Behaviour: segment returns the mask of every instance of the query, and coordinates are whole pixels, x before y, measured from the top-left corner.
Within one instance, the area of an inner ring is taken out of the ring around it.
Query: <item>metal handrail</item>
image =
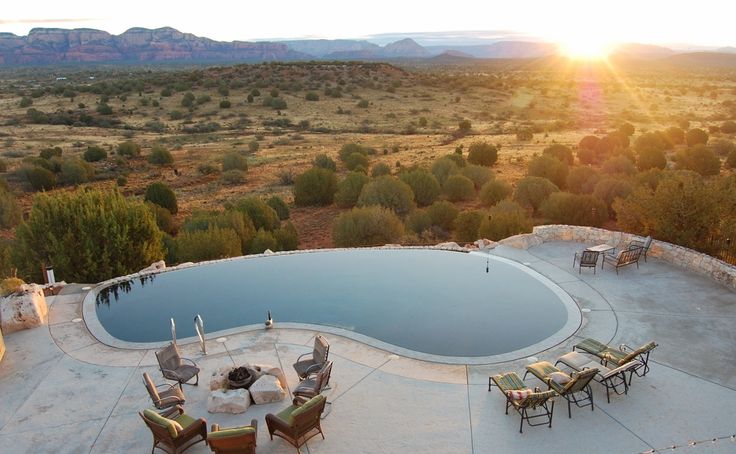
[[[205,355],[207,354],[206,349],[205,337],[204,324],[201,317],[198,313],[194,318],[195,330],[199,339],[200,347],[202,351]]]
[[[173,318],[170,319],[170,321],[172,338],[172,342],[175,346],[176,344],[176,327],[175,322]]]

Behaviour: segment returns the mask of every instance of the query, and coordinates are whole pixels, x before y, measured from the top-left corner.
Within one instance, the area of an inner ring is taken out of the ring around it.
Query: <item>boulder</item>
[[[207,411],[210,413],[226,413],[237,414],[245,412],[249,407],[251,403],[250,395],[246,389],[235,389],[233,390],[218,390],[210,392],[207,403]]]
[[[443,242],[445,243],[440,243],[434,246],[434,248],[441,249],[458,250],[462,250],[464,249],[455,242]]]
[[[484,239],[479,239],[474,242],[474,245],[480,249],[494,249],[498,244],[497,242],[493,241],[483,238]]]
[[[161,260],[151,264],[151,265],[139,271],[139,273],[143,273],[157,271],[165,269],[166,267],[165,261]]]
[[[254,403],[259,405],[269,403],[282,401],[286,396],[286,392],[282,387],[278,378],[271,375],[263,375],[254,383],[250,387],[249,391]]]
[[[234,368],[231,366],[223,366],[213,371],[211,375],[209,384],[211,392],[212,391],[228,388],[228,373]]]
[[[17,331],[36,327],[47,323],[48,315],[48,309],[42,287],[34,284],[28,286],[25,292],[11,295],[0,300],[0,329],[7,334]]]
[[[280,368],[269,365],[257,365],[259,364],[251,366],[255,369],[260,371],[264,374],[272,376],[277,378],[282,389],[286,389],[287,385],[285,376],[283,372]]]

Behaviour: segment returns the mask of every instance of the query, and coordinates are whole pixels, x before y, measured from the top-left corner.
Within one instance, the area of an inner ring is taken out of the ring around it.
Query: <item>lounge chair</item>
[[[207,427],[206,422],[203,418],[195,419],[185,414],[182,406],[176,406],[160,414],[152,410],[148,409],[138,413],[153,434],[153,444],[152,453],[158,448],[173,454],[177,454],[185,451],[196,444],[207,440]]]
[[[617,275],[620,267],[636,264],[638,270],[639,267],[639,259],[643,248],[636,246],[631,246],[630,249],[623,250],[615,254],[604,254],[602,267],[603,269],[603,264],[607,263],[615,267]]]
[[[627,372],[630,374],[629,381],[635,369],[641,366],[640,362],[636,360],[630,362],[612,369],[589,359],[589,357],[573,351],[562,356],[556,361],[555,366],[561,363],[567,366],[574,371],[581,372],[585,370],[594,368],[598,369],[598,374],[593,379],[606,387],[607,401],[610,404],[610,391],[612,390],[619,395],[628,393],[628,384],[626,376]]]
[[[299,356],[293,366],[300,380],[303,380],[311,373],[319,371],[327,360],[329,352],[329,344],[321,334],[317,334],[315,338],[313,350],[311,353],[306,353]]]
[[[318,372],[309,374],[303,381],[302,380],[293,392],[293,396],[298,396],[305,397],[309,399],[316,396],[329,387],[329,383],[333,362],[328,360]]]
[[[167,379],[177,381],[180,388],[185,383],[189,382],[192,378],[197,377],[194,386],[198,386],[198,374],[200,370],[192,360],[182,357],[176,344],[172,343],[161,351],[156,352],[156,356],[163,376]]]
[[[213,424],[210,433],[207,434],[207,444],[214,453],[221,454],[255,454],[256,450],[257,432],[257,426],[258,420],[252,419],[250,426],[221,429],[218,424]]]
[[[580,252],[576,252],[574,256],[573,269],[578,261],[579,263],[579,275],[582,271],[582,267],[594,268],[594,275],[596,270],[599,252],[585,250]]]
[[[568,415],[571,419],[571,404],[573,403],[579,408],[590,406],[592,412],[594,409],[594,404],[592,391],[590,387],[590,382],[598,372],[598,368],[587,369],[579,373],[574,372],[569,375],[546,361],[542,361],[526,366],[525,378],[528,373],[532,373],[536,377],[548,385],[549,389],[553,390],[562,397],[566,399],[568,406]]]
[[[633,240],[627,245],[627,249],[630,249],[634,247],[640,247],[642,251],[641,251],[643,255],[646,263],[647,255],[648,251],[651,245],[653,240],[651,236],[647,236],[643,241],[639,240]]]
[[[607,365],[609,363],[621,366],[630,362],[638,359],[641,365],[633,370],[637,376],[642,377],[646,375],[649,371],[648,361],[652,350],[658,346],[653,340],[633,350],[625,344],[621,344],[618,349],[609,346],[591,338],[587,338],[573,347],[573,351],[577,350],[581,350],[600,358],[602,364]],[[628,383],[631,384],[631,376]]]
[[[313,437],[319,434],[324,440],[324,434],[320,426],[321,415],[324,410],[326,401],[326,397],[322,395],[318,395],[310,399],[299,397],[294,398],[293,405],[274,415],[270,413],[265,416],[267,426],[270,438],[272,441],[274,436],[282,438],[291,444],[296,448],[298,453],[300,453],[300,447]]]
[[[529,387],[513,372],[490,376],[488,389],[489,393],[494,385],[498,387],[504,395],[506,399],[506,405],[505,414],[508,414],[509,407],[513,407],[521,416],[520,429],[520,433],[523,433],[523,425],[525,420],[530,427],[538,426],[546,424],[551,427],[554,408],[554,401],[555,391],[551,390],[542,392],[537,388],[533,390]],[[541,410],[541,413],[533,414],[529,415],[529,410],[537,410]],[[541,422],[530,422],[541,418]]]
[[[183,405],[185,402],[185,397],[182,390],[175,385],[166,384],[155,386],[149,374],[143,372],[143,382],[152,400],[154,405],[157,409],[162,410],[177,405]],[[159,388],[166,388],[160,391]]]

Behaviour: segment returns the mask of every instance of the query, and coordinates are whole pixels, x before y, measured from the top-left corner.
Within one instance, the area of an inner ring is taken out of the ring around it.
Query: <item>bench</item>
[[[608,254],[604,255],[603,260],[602,268],[605,263],[608,263],[616,268],[616,272],[618,275],[618,269],[621,267],[633,264],[637,264],[637,270],[639,267],[639,259],[641,255],[642,249],[641,247],[634,246],[630,248],[622,251],[615,255]]]

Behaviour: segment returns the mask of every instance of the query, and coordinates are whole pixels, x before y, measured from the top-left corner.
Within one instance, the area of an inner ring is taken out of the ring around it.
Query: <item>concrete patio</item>
[[[328,334],[334,366],[328,398],[333,404],[322,424],[326,439],[312,438],[302,453],[411,453],[415,452],[472,453],[542,452],[587,453],[636,453],[672,449],[692,453],[736,453],[736,293],[725,286],[652,257],[646,263],[621,269],[618,275],[611,269],[579,272],[571,267],[573,254],[582,248],[581,243],[551,242],[525,250],[499,246],[490,253],[521,262],[551,279],[572,296],[582,311],[583,323],[575,335],[553,348],[536,354],[536,358],[553,361],[588,336],[612,344],[639,345],[654,339],[660,346],[653,351],[650,373],[644,378],[635,377],[628,395],[611,397],[611,404],[606,403],[605,388],[593,382],[596,410],[574,408],[569,420],[564,399],[558,398],[552,427],[525,427],[523,435],[518,433],[519,417],[514,411],[504,415],[504,398],[498,390],[488,392],[488,376],[512,370],[521,376],[530,358],[488,365],[446,365],[401,357],[341,336]],[[0,451],[11,453],[36,452],[75,453],[150,452],[152,436],[136,413],[151,405],[140,376],[146,371],[159,383],[163,382],[152,350],[127,350],[109,347],[94,339],[81,321],[81,302],[86,294],[81,285],[68,285],[60,295],[49,298],[49,325],[4,336],[8,351],[0,365]],[[247,424],[253,417],[259,420],[258,453],[292,453],[295,449],[282,440],[269,441],[264,416],[288,406],[288,401],[253,407],[242,415],[210,414],[206,412],[209,374],[219,366],[249,363],[271,364],[283,369],[291,389],[299,382],[291,366],[298,355],[311,350],[314,330],[277,329],[228,335],[225,342],[208,339],[206,356],[201,355],[197,343],[181,346],[186,356],[195,360],[203,370],[198,387],[184,386],[187,413],[224,427]],[[188,452],[211,452],[203,443]],[[543,386],[530,376],[526,383]]]

